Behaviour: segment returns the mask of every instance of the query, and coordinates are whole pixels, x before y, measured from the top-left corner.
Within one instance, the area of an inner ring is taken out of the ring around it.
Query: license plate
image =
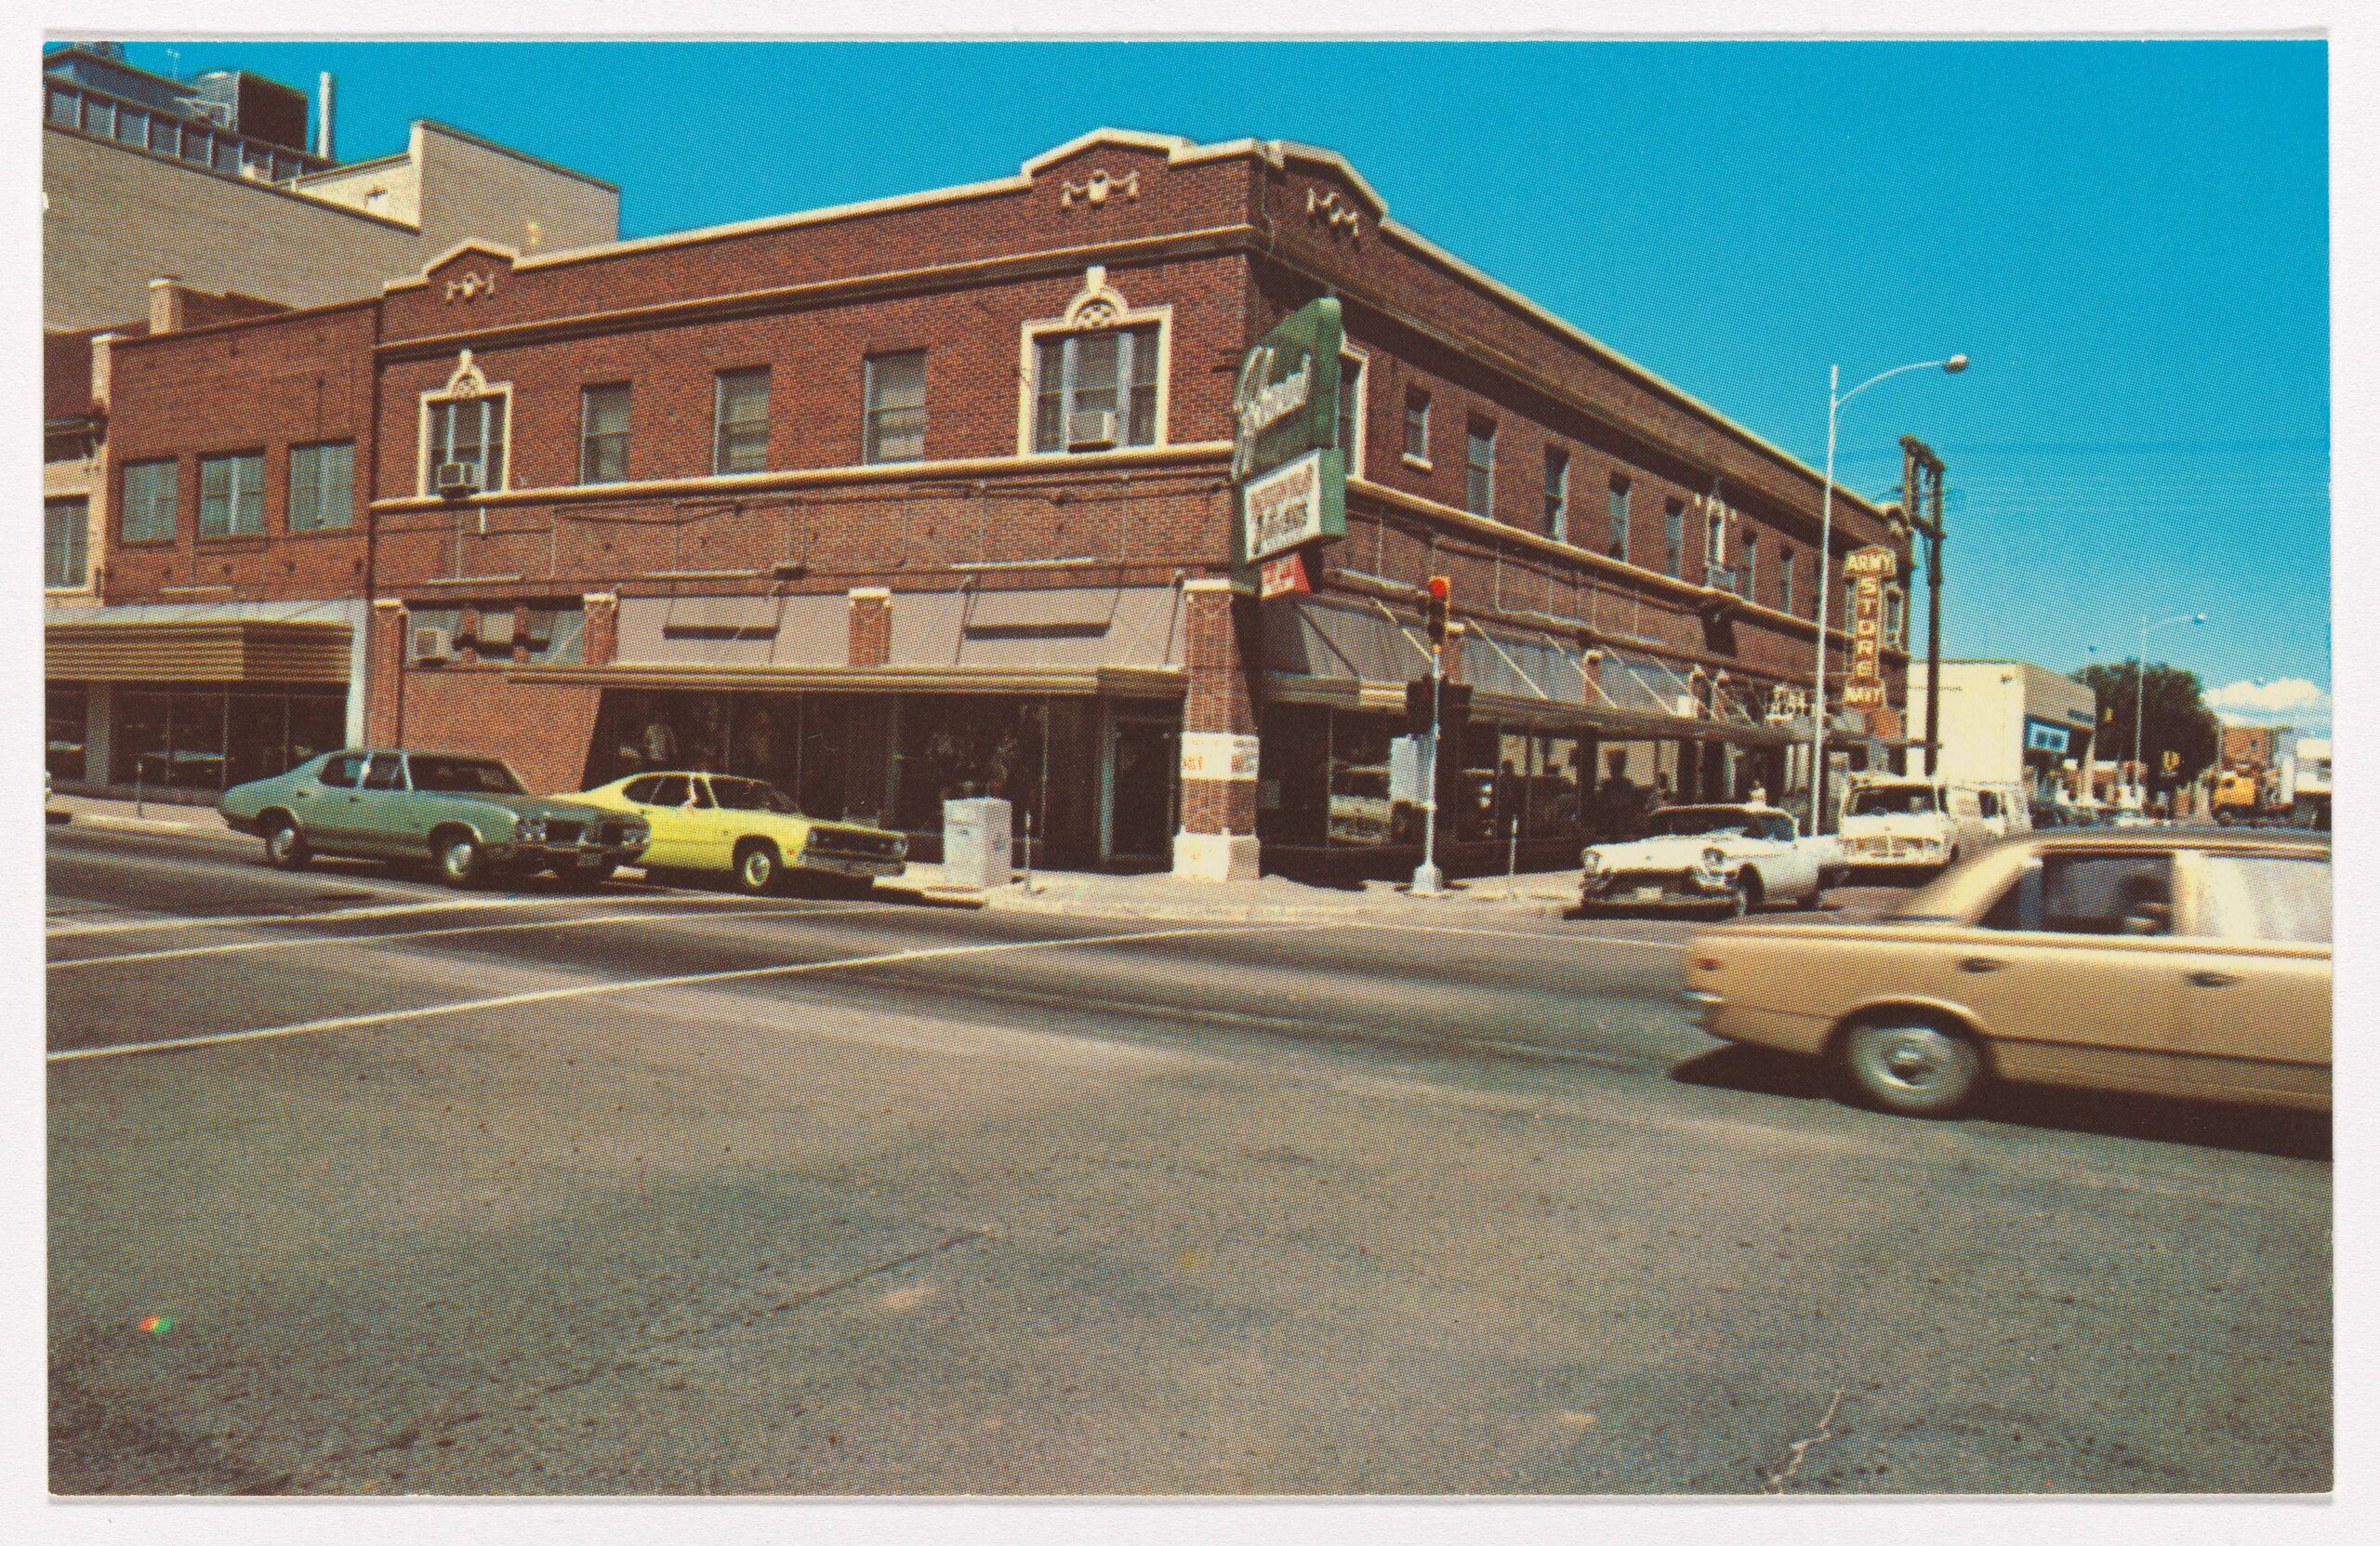
[[[577,864],[582,868],[593,868],[599,866],[604,858],[601,852],[582,852],[577,859]]]
[[[1633,900],[1640,902],[1647,902],[1658,901],[1662,895],[1661,888],[1655,886],[1640,886],[1633,891]]]

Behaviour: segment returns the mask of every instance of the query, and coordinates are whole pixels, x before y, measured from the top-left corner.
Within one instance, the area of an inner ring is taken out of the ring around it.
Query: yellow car
[[[2332,1092],[2331,852],[2326,839],[2229,828],[2051,833],[2007,840],[1960,865],[1872,923],[1765,923],[1719,928],[1688,941],[1682,998],[1711,1036],[1825,1059],[1866,1102],[1910,1116],[1954,1113],[1990,1079],[2328,1110]]]
[[[763,894],[774,890],[790,871],[870,882],[874,878],[899,875],[905,867],[906,839],[900,834],[862,825],[826,822],[807,817],[779,789],[757,780],[695,772],[639,773],[570,798],[575,801],[629,813],[644,818],[652,834],[641,860],[646,869],[725,872],[747,893]]]

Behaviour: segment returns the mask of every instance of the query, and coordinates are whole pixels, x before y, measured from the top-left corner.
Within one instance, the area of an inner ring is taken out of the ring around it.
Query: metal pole
[[[1811,830],[1814,836],[1826,831],[1824,805],[1825,777],[1824,753],[1829,611],[1831,599],[1831,517],[1836,443],[1839,377],[1839,365],[1830,365],[1830,401],[1825,476],[1822,490],[1821,538],[1817,557],[1817,578],[1819,601],[1817,621],[1817,641],[1812,708]]]
[[[1034,816],[1032,809],[1028,806],[1024,813],[1025,820],[1024,867],[1025,893],[1029,896],[1035,893],[1032,860]]]
[[[2135,740],[2134,752],[2135,775],[2137,782],[2139,807],[2143,815],[2147,814],[2148,801],[2148,780],[2142,751],[2142,733],[2145,721],[2145,650],[2150,623],[2145,614],[2135,662]]]
[[[1508,881],[1506,894],[1507,901],[1513,899],[1516,892],[1517,815],[1508,816]]]
[[[1435,836],[1437,810],[1437,769],[1441,711],[1440,688],[1443,678],[1442,646],[1434,640],[1432,646],[1431,724],[1426,741],[1426,765],[1423,771],[1424,793],[1424,849],[1421,865],[1414,874],[1410,888],[1413,894],[1435,897],[1442,891],[1442,877],[1435,861]]]

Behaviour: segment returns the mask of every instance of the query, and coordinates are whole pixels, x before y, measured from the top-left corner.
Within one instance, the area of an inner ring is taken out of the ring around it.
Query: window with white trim
[[[1366,433],[1365,358],[1357,354],[1342,352],[1337,424],[1337,443],[1342,450],[1344,473],[1351,478],[1363,475]]]
[[[911,350],[867,357],[864,363],[864,460],[870,464],[923,460],[926,422],[926,350]]]
[[[1713,506],[1706,516],[1705,586],[1712,586],[1717,584],[1726,566],[1726,528],[1724,507]]]
[[[1155,444],[1158,392],[1159,327],[1148,324],[1038,336],[1035,341],[1035,452],[1103,451],[1121,445]]]
[[[45,506],[45,586],[49,588],[76,588],[86,582],[89,510],[87,497],[50,500]]]
[[[169,458],[127,464],[124,471],[121,522],[122,540],[128,542],[172,540],[177,533],[178,462]]]
[[[1883,629],[1884,645],[1895,650],[1905,648],[1907,628],[1907,599],[1905,590],[1900,586],[1889,586],[1884,588],[1883,600]]]
[[[1748,529],[1742,535],[1740,544],[1740,561],[1737,573],[1738,594],[1746,601],[1755,601],[1758,554],[1758,533]]]
[[[1427,465],[1429,461],[1429,423],[1431,401],[1428,392],[1418,389],[1408,389],[1405,403],[1403,450],[1404,457]]]
[[[1795,574],[1796,553],[1791,547],[1780,547],[1779,570],[1780,590],[1779,610],[1789,614],[1795,614]]]
[[[721,474],[760,471],[766,469],[768,450],[770,372],[767,367],[720,372],[716,377],[714,471]]]
[[[1569,457],[1567,451],[1558,447],[1547,447],[1544,453],[1543,505],[1545,535],[1555,541],[1567,540]]]
[[[263,482],[264,458],[261,453],[245,453],[201,459],[200,466],[200,496],[198,534],[202,538],[258,535],[263,531]]]
[[[430,492],[442,487],[441,469],[449,466],[463,468],[470,488],[483,491],[504,488],[509,397],[504,394],[483,392],[473,396],[432,400],[429,404],[429,439],[426,474]]]
[[[1673,578],[1682,578],[1685,532],[1684,501],[1673,498],[1666,501],[1664,514],[1664,572]]]
[[[352,443],[343,442],[291,448],[290,479],[286,528],[292,533],[346,528],[352,521]]]
[[[1631,548],[1630,512],[1631,483],[1627,478],[1616,475],[1609,480],[1607,499],[1608,520],[1607,556],[1625,562],[1629,560]]]
[[[628,476],[631,389],[628,383],[611,383],[582,388],[582,440],[579,482],[583,484],[626,482]]]

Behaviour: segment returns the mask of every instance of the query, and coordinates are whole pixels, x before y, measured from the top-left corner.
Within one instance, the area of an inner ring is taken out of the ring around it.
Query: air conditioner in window
[[[441,627],[422,626],[413,629],[412,636],[413,642],[412,656],[415,661],[443,661],[451,657],[454,641],[449,629]]]
[[[436,469],[436,487],[441,496],[455,496],[477,492],[480,486],[480,471],[476,464],[466,462],[441,462]]]
[[[1068,416],[1068,450],[1103,449],[1114,447],[1117,442],[1117,414],[1111,410],[1076,412]]]

